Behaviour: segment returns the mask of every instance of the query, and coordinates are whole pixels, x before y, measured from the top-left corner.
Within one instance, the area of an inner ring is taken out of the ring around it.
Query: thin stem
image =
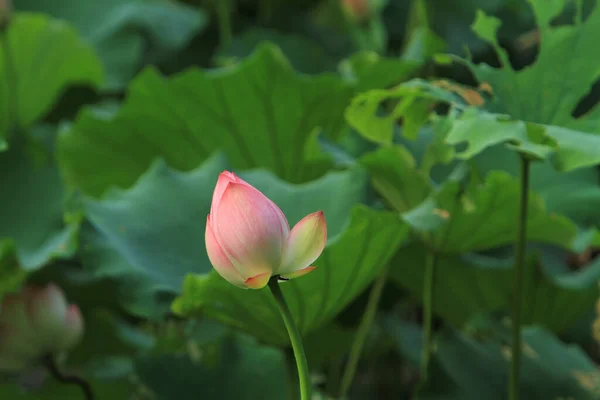
[[[364,313],[351,348],[349,356],[342,378],[339,394],[339,398],[344,398],[349,390],[356,372],[362,351],[368,335],[372,327],[377,311],[380,298],[387,279],[388,267],[386,266],[382,273],[377,279],[373,287],[370,292],[366,309]]]
[[[530,161],[521,155],[520,181],[521,185],[520,190],[520,210],[517,228],[518,233],[515,252],[514,291],[513,297],[512,332],[512,352],[509,385],[509,400],[519,400],[521,349],[521,314],[523,291],[523,277],[525,266],[526,245],[527,237],[528,204]]]
[[[229,45],[233,37],[231,21],[231,11],[229,7],[230,0],[214,0],[216,8],[218,23],[219,30],[220,42],[221,47],[225,47]]]
[[[437,253],[432,250],[428,250],[426,256],[425,264],[424,281],[423,308],[423,341],[421,367],[421,373],[420,382],[421,386],[425,385],[428,379],[429,369],[430,362],[433,350],[433,336],[432,332],[433,328],[433,306],[434,294],[435,268],[437,261]]]
[[[311,400],[311,396],[312,386],[307,362],[304,350],[301,336],[295,324],[291,313],[288,307],[278,282],[278,277],[272,277],[268,285],[275,299],[281,315],[285,324],[295,356],[300,386],[301,400]]]
[[[94,396],[90,384],[86,380],[80,377],[71,375],[66,375],[61,372],[58,367],[52,355],[47,355],[49,356],[44,357],[43,362],[44,365],[53,377],[59,382],[63,384],[70,384],[79,386],[84,395],[84,399],[89,400],[93,400]]]

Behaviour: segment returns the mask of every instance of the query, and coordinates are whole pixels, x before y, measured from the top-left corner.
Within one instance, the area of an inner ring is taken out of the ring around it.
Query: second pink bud
[[[68,304],[63,292],[58,286],[51,284],[43,288],[28,286],[24,287],[20,293],[4,295],[0,309],[0,370],[18,371],[39,362],[42,357],[67,350],[77,344],[83,335],[84,323],[80,310],[76,305]]]

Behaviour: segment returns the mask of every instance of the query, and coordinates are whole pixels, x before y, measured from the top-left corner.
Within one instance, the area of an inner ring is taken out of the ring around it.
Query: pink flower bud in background
[[[279,207],[258,190],[232,173],[225,171],[220,174],[214,191],[210,213],[207,218],[205,241],[209,258],[213,266],[222,277],[237,287],[259,289],[264,287],[272,276],[278,275],[283,278],[290,279],[303,275],[315,269],[311,264],[319,257],[325,247],[327,236],[326,222],[323,212],[319,211],[308,215],[298,222],[290,232],[288,221]]]
[[[68,304],[62,290],[53,283],[43,288],[27,286],[19,293],[5,295],[0,308],[0,370],[11,370],[16,371],[36,363],[45,355],[58,353],[69,349],[78,343],[83,335],[84,323],[80,310],[77,306]]]
[[[343,6],[347,13],[357,21],[364,21],[370,15],[369,2],[371,0],[341,0]]]
[[[12,8],[12,4],[11,0],[0,0],[0,27],[3,28],[10,18],[11,16]]]

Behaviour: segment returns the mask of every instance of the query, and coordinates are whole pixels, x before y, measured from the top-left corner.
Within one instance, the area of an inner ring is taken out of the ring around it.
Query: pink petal
[[[231,172],[230,174],[234,183],[238,183],[249,187],[254,187],[248,183],[235,174],[236,173]]]
[[[228,171],[223,171],[219,176],[213,194],[210,213],[214,215],[216,207],[220,202],[222,196],[227,186],[231,182],[235,182],[235,175]]]
[[[227,171],[223,171],[219,176],[213,195],[211,207],[211,214],[215,214],[215,211],[220,203],[223,194],[226,188],[229,183],[235,183],[243,185],[256,191],[266,198],[277,212],[279,216],[281,226],[285,236],[289,235],[290,229],[289,224],[284,214],[275,203],[274,203],[258,190],[232,172]]]
[[[264,273],[252,277],[246,280],[245,283],[248,288],[253,289],[261,289],[265,287],[268,283],[271,277],[271,273]]]
[[[280,265],[287,232],[283,228],[281,223],[280,210],[267,198],[253,187],[239,183],[229,183],[216,210],[216,214],[211,214],[211,225],[216,238],[222,249],[243,277],[251,277],[264,273],[270,273]]]
[[[314,270],[318,267],[315,266],[311,266],[304,268],[285,275],[281,275],[282,278],[291,279],[297,278],[301,276],[305,275]]]
[[[323,212],[319,211],[308,215],[296,224],[292,230],[286,244],[283,261],[281,266],[276,273],[281,275],[287,277],[297,271],[304,269],[313,263],[319,256],[322,252],[325,246],[327,238],[327,231],[325,218]]]
[[[287,241],[287,237],[288,239],[290,233],[290,229],[289,224],[282,210],[273,202],[269,199],[267,198],[276,212],[278,216],[281,229],[283,233],[284,243]]]
[[[206,249],[211,263],[217,272],[225,279],[229,282],[238,287],[245,288],[244,279],[235,268],[227,256],[223,251],[216,238],[211,227],[211,217],[210,214],[207,218],[205,236]]]
[[[63,335],[61,339],[61,343],[56,347],[60,350],[68,350],[77,344],[82,338],[84,331],[84,321],[78,306],[74,305],[70,305],[65,318]]]
[[[41,290],[29,297],[27,303],[28,312],[33,329],[45,329],[51,327],[61,327],[67,312],[68,306],[64,293],[57,285],[51,283]]]
[[[27,308],[32,329],[36,331],[36,334],[40,341],[41,345],[47,347],[50,351],[61,339],[64,332],[64,323],[68,310],[68,304],[62,290],[56,284],[50,284],[34,295],[28,298]]]
[[[27,309],[26,300],[23,295],[25,291],[32,292],[28,289],[16,294],[9,294],[4,296],[0,310],[0,354],[17,359],[29,359],[39,356],[41,351],[41,346],[38,339],[38,334],[31,326]]]

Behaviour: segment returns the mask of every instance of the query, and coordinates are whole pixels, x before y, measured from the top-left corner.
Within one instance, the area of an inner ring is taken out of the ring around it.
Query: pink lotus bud
[[[209,258],[213,266],[222,277],[238,287],[258,289],[263,288],[272,276],[278,275],[289,280],[305,274],[317,267],[310,265],[319,257],[325,246],[327,234],[324,213],[320,211],[306,216],[290,231],[288,221],[280,208],[258,190],[232,173],[225,171],[220,174],[213,195],[211,210],[207,218],[205,241]]]
[[[19,370],[38,361],[43,356],[67,350],[75,345],[81,338],[84,328],[83,319],[78,307],[74,305],[68,305],[62,290],[53,283],[44,288],[24,287],[20,293],[6,295],[3,299],[0,310],[0,369]]]

